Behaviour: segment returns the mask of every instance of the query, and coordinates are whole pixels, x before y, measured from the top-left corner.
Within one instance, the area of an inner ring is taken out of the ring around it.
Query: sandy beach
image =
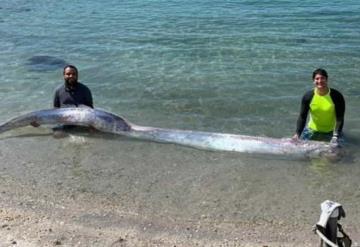
[[[158,217],[154,215],[143,216],[130,211],[121,211],[116,203],[110,199],[99,198],[88,193],[63,195],[54,191],[53,194],[45,193],[34,186],[16,181],[9,177],[2,176],[1,182],[0,205],[0,246],[22,246],[27,247],[42,246],[188,246],[317,246],[319,240],[311,231],[311,226],[302,224],[286,224],[279,219],[271,222],[230,222],[212,221],[204,216],[200,219],[192,220]],[[346,228],[355,243],[359,236],[354,228]]]
[[[55,195],[51,196],[42,195],[26,187],[16,187],[9,184],[5,188],[2,183],[0,216],[1,220],[1,246],[54,246],[58,245],[65,246],[312,246],[318,239],[303,225],[300,232],[293,232],[300,226],[289,226],[283,225],[279,222],[262,222],[249,224],[245,222],[234,223],[209,221],[205,218],[197,221],[177,221],[173,219],[164,219],[153,216],[143,217],[130,212],[121,212],[108,200],[101,201],[86,195],[79,195],[74,198],[60,198]]]

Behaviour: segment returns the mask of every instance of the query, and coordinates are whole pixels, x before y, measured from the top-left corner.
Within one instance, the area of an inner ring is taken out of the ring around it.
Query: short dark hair
[[[328,79],[328,75],[325,69],[319,68],[315,70],[312,75],[312,79],[314,79],[317,74],[319,74],[323,76],[327,79]]]
[[[69,68],[70,68],[76,71],[76,75],[78,75],[78,69],[73,65],[70,64],[66,65],[63,69],[63,74],[64,74],[66,69]]]

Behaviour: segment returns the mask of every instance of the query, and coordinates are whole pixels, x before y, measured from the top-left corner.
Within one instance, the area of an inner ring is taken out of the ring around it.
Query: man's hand
[[[295,142],[299,141],[299,137],[298,134],[294,134],[291,139],[291,140]]]

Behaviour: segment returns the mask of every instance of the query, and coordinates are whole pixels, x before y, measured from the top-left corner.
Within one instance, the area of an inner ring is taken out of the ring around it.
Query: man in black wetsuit
[[[68,65],[64,67],[63,74],[64,80],[64,84],[58,87],[55,92],[53,104],[54,108],[67,107],[72,107],[87,106],[93,108],[93,101],[91,92],[89,88],[83,84],[78,81],[78,71],[76,67],[72,65]]]

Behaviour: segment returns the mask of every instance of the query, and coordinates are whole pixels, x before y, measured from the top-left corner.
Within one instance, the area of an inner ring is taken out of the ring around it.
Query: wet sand
[[[1,246],[119,246],[314,246],[319,241],[307,225],[288,225],[280,221],[266,222],[216,222],[209,220],[205,217],[199,220],[179,220],[171,218],[159,218],[154,215],[142,216],[130,211],[121,211],[113,201],[94,197],[86,193],[79,195],[70,195],[65,198],[56,194],[44,194],[28,185],[21,185],[11,179],[2,179],[1,185],[0,236]]]
[[[339,202],[345,202],[348,216],[342,225],[356,243],[360,239],[358,206],[356,202],[360,192],[352,190],[354,183],[346,184],[350,175],[346,174],[339,181],[345,192],[333,190],[340,185],[331,183],[319,186],[319,174],[303,164],[280,161],[270,162],[231,154],[211,153],[176,146],[135,142],[109,137],[69,137],[62,140],[56,140],[38,130],[38,135],[6,138],[0,140],[0,246],[209,246],[318,246],[319,238],[311,232],[312,225],[319,219],[319,202],[329,198],[339,198]],[[334,178],[335,167],[328,167],[326,172],[321,171],[321,177]],[[261,163],[258,167],[250,162]],[[353,168],[349,173],[357,173]]]

